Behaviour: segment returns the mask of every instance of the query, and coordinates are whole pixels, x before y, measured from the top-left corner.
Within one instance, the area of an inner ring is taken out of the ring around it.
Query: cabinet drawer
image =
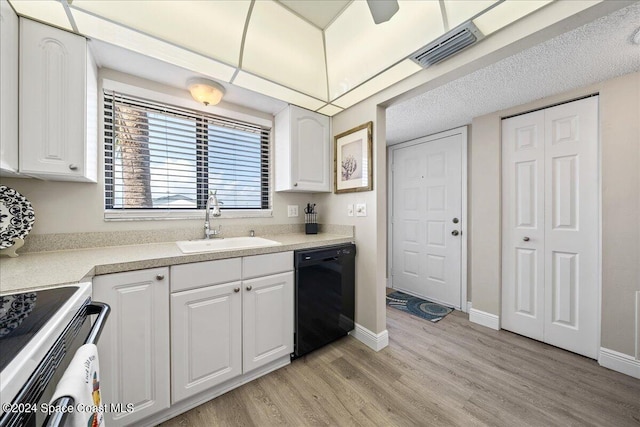
[[[241,280],[242,265],[241,258],[231,258],[227,259],[171,266],[171,292],[176,292],[184,290]]]
[[[244,257],[242,267],[242,278],[246,279],[285,272],[293,270],[293,254],[292,250],[287,252],[277,253]]]

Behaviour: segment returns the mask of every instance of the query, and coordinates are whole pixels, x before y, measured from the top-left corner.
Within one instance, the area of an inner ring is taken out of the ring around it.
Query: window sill
[[[204,210],[186,210],[182,211],[174,210],[156,210],[152,211],[146,210],[104,210],[104,221],[134,221],[157,220],[186,220],[195,219],[204,220],[205,214]],[[260,218],[273,217],[272,209],[267,209],[263,210],[223,210],[221,216],[217,219],[234,218]]]

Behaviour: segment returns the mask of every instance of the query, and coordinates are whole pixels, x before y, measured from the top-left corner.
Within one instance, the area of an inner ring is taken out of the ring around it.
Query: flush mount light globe
[[[221,100],[225,93],[225,90],[223,86],[211,80],[200,78],[192,78],[187,81],[187,86],[193,98],[197,101],[204,104],[205,106],[218,104]]]

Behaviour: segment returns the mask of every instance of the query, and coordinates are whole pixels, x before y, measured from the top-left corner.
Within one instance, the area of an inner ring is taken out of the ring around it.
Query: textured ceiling
[[[472,123],[472,118],[560,93],[640,70],[640,46],[632,43],[633,36],[640,26],[640,2],[507,58],[403,102],[387,108],[387,145],[399,143]]]

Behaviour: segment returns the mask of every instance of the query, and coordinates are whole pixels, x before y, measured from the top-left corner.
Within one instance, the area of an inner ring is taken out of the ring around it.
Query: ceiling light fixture
[[[211,80],[202,78],[192,78],[187,81],[187,86],[193,98],[197,101],[204,104],[205,106],[218,104],[221,100],[225,93],[225,90],[223,86]]]
[[[367,3],[373,18],[375,24],[383,23],[389,21],[395,14],[399,9],[399,5],[397,0],[367,0]]]

